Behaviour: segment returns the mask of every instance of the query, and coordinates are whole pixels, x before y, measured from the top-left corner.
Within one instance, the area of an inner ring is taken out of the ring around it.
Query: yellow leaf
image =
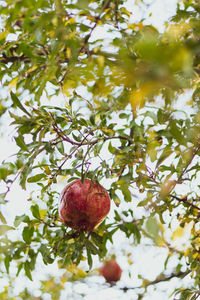
[[[66,102],[65,101],[65,106],[68,110],[72,110],[71,109],[70,105]],[[64,116],[63,114],[62,116]]]
[[[44,167],[46,174],[50,175],[51,173],[51,172],[48,166],[44,166]]]
[[[128,259],[128,264],[131,265],[133,264],[133,261],[130,259]]]
[[[67,48],[66,53],[68,59],[72,58],[71,57],[71,49],[69,48]]]
[[[70,121],[68,120],[70,119],[65,116],[63,116],[66,121]]]
[[[99,49],[100,48],[94,48],[93,51],[95,53],[97,53]]]
[[[129,101],[130,101],[132,108],[133,112],[136,112],[137,108],[139,108],[143,107],[145,101],[148,97],[152,97],[158,89],[159,88],[159,84],[160,83],[151,81],[146,83],[145,83],[139,88],[133,89],[130,95]]]
[[[17,77],[13,79],[12,79],[10,83],[9,84],[9,91],[10,93],[12,89],[15,88],[16,88],[17,80],[18,82],[18,77]]]
[[[184,21],[182,22],[181,22],[177,24],[170,24],[170,26],[168,28],[167,35],[172,38],[174,39],[178,39],[181,36],[185,34],[190,31],[191,27],[190,24],[189,24]]]
[[[40,215],[43,220],[45,216],[46,216],[47,212],[47,211],[43,209],[44,210],[40,210]]]
[[[102,131],[106,133],[109,133],[114,134],[114,131],[112,129],[102,128]]]
[[[81,260],[82,261],[86,261],[88,259],[86,257],[82,257]]]
[[[191,100],[187,101],[186,104],[187,105],[193,105],[194,102],[192,98]]]
[[[70,24],[74,24],[76,21],[75,17],[73,18],[69,18],[65,23],[65,25]]]
[[[5,31],[0,32],[0,40],[4,39],[7,35],[7,30]]]
[[[57,182],[60,183],[62,183],[65,179],[66,181],[67,176],[62,176],[58,175],[57,178]]]
[[[142,288],[143,286],[144,288],[148,285],[150,281],[146,279],[144,279],[142,284]]]
[[[127,29],[135,29],[136,28],[136,24],[128,24]]]
[[[123,180],[119,180],[115,183],[118,185],[123,185],[124,183],[124,181]]]
[[[164,197],[170,194],[170,193],[174,188],[176,184],[176,181],[172,180],[170,180],[167,178],[163,184],[161,186],[160,196],[163,197]]]
[[[79,269],[78,268],[75,264],[71,264],[73,265],[66,266],[68,267],[66,268],[68,272],[72,273],[73,274],[77,273]]]
[[[100,55],[97,57],[97,62],[100,67],[103,67],[104,65],[104,60],[105,62],[104,56]]]
[[[29,73],[37,69],[39,67],[35,65],[33,66],[30,68],[29,68],[27,72]]]
[[[77,270],[77,275],[80,277],[85,277],[86,276],[86,272],[83,270],[79,268]]]
[[[50,38],[53,38],[55,33],[55,32],[56,31],[53,30],[49,31],[49,34]]]
[[[76,84],[74,80],[69,79],[67,80],[66,81],[63,86],[63,89],[62,90],[65,95],[69,97],[72,96],[73,92],[72,90],[76,87]]]
[[[193,257],[194,259],[198,257],[198,256],[199,255],[197,251],[194,255],[193,253]]]
[[[56,15],[52,20],[53,25],[56,26],[58,25],[58,17]]]
[[[68,39],[74,39],[76,37],[76,33],[75,32],[71,32],[68,37],[70,38]]]
[[[98,230],[98,234],[101,236],[105,235],[104,234],[104,231],[102,230]]]
[[[197,216],[195,217],[199,216],[199,210],[196,208],[194,208],[193,211],[194,216]]]
[[[179,225],[173,233],[172,236],[172,240],[174,241],[178,238],[182,238],[184,236],[186,229],[186,227],[181,227]]]
[[[87,19],[93,21],[94,20],[94,16],[89,15],[88,14]]]
[[[142,22],[135,24],[129,24],[127,27],[127,29],[131,29],[135,30],[136,29],[140,29],[144,28],[144,26]]]
[[[61,282],[64,284],[67,280],[67,277],[65,273],[64,273],[61,278]]]
[[[189,254],[191,250],[189,249],[187,249],[184,254],[185,257]]]
[[[52,180],[53,179],[49,179],[48,181],[48,185],[51,184]]]

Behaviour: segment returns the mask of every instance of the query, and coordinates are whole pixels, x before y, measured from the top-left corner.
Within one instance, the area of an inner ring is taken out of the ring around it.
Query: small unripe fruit
[[[105,279],[107,282],[112,283],[119,281],[121,277],[122,271],[122,270],[118,264],[113,258],[112,260],[105,262],[103,266],[99,269],[100,273]]]
[[[110,210],[110,198],[106,190],[98,183],[94,181],[87,179],[82,183],[80,179],[73,181],[64,188],[61,194],[60,206],[59,213],[61,221],[66,225],[77,230],[90,231],[97,227],[106,217]]]

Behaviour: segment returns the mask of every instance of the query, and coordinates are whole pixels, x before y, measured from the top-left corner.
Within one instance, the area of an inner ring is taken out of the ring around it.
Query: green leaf
[[[116,154],[117,152],[117,150],[114,146],[113,148],[112,144],[110,140],[108,147],[109,152],[112,154]]]
[[[87,121],[86,120],[81,118],[79,121],[79,124],[83,126],[88,127]]]
[[[103,237],[97,234],[96,232],[92,231],[91,234],[92,239],[94,242],[98,247],[102,247],[103,245]]]
[[[9,269],[11,260],[12,260],[11,256],[7,255],[6,256],[4,262],[7,273],[9,273]]]
[[[32,281],[32,276],[30,270],[30,265],[28,261],[27,260],[24,264],[25,275]]]
[[[75,141],[80,142],[81,140],[80,135],[76,136],[72,131],[72,135]]]
[[[167,112],[161,109],[159,109],[157,113],[157,118],[159,123],[162,124],[168,121],[170,117],[170,116],[169,112]]]
[[[33,236],[34,230],[34,228],[32,227],[24,227],[22,234],[22,236],[24,240],[27,244],[30,244]]]
[[[3,224],[6,224],[7,222],[5,218],[2,213],[1,211],[0,213],[0,219]]]
[[[27,176],[31,173],[32,169],[30,166],[26,165],[21,173],[20,178],[20,184],[23,189],[26,189],[26,184]]]
[[[44,174],[39,174],[35,175],[31,177],[30,176],[27,180],[27,182],[31,183],[40,181],[41,179],[46,178],[46,175]]]
[[[62,142],[61,142],[57,144],[56,147],[61,154],[64,155],[65,153],[65,151],[64,146]]]
[[[31,117],[31,114],[25,109],[16,95],[17,94],[14,94],[11,90],[11,98],[14,104],[24,112],[27,114]]]
[[[147,116],[151,118],[154,122],[156,125],[157,121],[157,114],[152,111],[148,111],[144,113],[145,117],[147,117]]]
[[[24,214],[20,216],[16,216],[14,222],[14,226],[17,227],[18,227],[21,222],[26,222],[26,223],[31,220],[29,218],[27,215]]]
[[[89,269],[91,269],[93,264],[91,253],[89,249],[87,248],[86,247],[87,253],[87,259],[89,267]]]
[[[119,116],[120,119],[128,119],[129,117],[129,115],[125,113],[120,113]]]
[[[114,202],[117,207],[119,206],[121,202],[120,199],[117,194],[114,193],[112,196],[112,198]]]
[[[54,260],[50,255],[50,249],[46,246],[48,245],[42,244],[39,249],[40,254],[41,253],[43,260],[43,261],[47,266],[47,264],[51,264],[55,261]]]
[[[158,168],[161,163],[173,153],[173,151],[170,146],[166,146],[162,153],[158,159],[157,161],[156,168]]]
[[[4,167],[0,167],[0,180],[5,180],[9,174],[9,172],[8,168]]]
[[[90,121],[92,125],[95,125],[95,116],[92,114],[90,117]]]
[[[147,205],[147,204],[149,201],[149,200],[147,197],[146,199],[139,202],[137,206],[139,207]]]
[[[130,187],[126,184],[124,184],[120,186],[120,188],[123,194],[124,198],[126,202],[131,202],[132,201],[132,197],[128,187]]]
[[[89,240],[86,240],[86,247],[91,253],[95,255],[95,254],[99,253],[99,251],[97,247],[92,244]]]
[[[23,261],[22,263],[19,264],[16,276],[17,277],[22,269],[24,265]]]
[[[12,230],[16,229],[15,228],[11,226],[7,225],[0,225],[0,235],[4,235],[7,231]]]
[[[16,143],[18,146],[20,148],[25,151],[29,152],[29,150],[25,143],[22,135],[19,135],[19,136],[15,138]]]
[[[146,229],[152,236],[156,238],[158,236],[159,232],[159,226],[156,219],[152,217],[149,217],[146,223]]]
[[[182,133],[181,130],[182,129],[178,127],[176,121],[174,120],[173,119],[170,123],[170,130],[169,130],[171,134],[176,140],[179,144],[184,145],[186,144],[185,139],[185,138]]]
[[[5,199],[6,193],[2,193],[4,194],[0,194],[0,204],[5,204],[6,203]]]
[[[39,206],[36,204],[31,206],[31,210],[33,217],[37,218],[35,219],[40,219],[40,215]]]

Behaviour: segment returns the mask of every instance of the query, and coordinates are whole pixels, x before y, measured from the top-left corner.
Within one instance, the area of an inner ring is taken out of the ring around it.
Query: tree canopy
[[[76,281],[94,275],[94,260],[102,261],[112,255],[117,255],[119,249],[112,253],[111,248],[120,237],[132,248],[142,247],[164,248],[167,254],[162,271],[152,280],[129,270],[129,277],[138,276],[139,285],[120,288],[123,293],[134,292],[131,299],[145,299],[150,287],[181,277],[174,289],[173,299],[198,299],[200,282],[200,229],[199,225],[200,209],[199,161],[200,150],[200,4],[198,0],[178,1],[176,14],[167,22],[163,33],[143,19],[134,21],[134,7],[139,6],[145,10],[145,1],[104,0],[17,0],[2,0],[0,4],[1,21],[0,44],[0,75],[2,95],[0,101],[1,129],[5,133],[4,126],[8,121],[12,129],[12,138],[17,150],[11,157],[3,157],[0,169],[1,190],[0,199],[0,267],[1,277],[10,278],[9,271],[18,276],[24,275],[33,281],[38,264],[57,264],[63,272],[58,285],[54,276],[41,282],[40,291],[49,293],[53,299],[58,299],[66,281]],[[86,178],[100,182],[109,193],[112,203],[110,215],[92,232],[77,231],[64,225],[59,219],[58,208],[60,193],[65,184],[80,178],[83,183]],[[15,210],[15,203],[10,203],[9,195],[16,183],[31,194],[23,215],[16,215],[14,220],[4,213],[8,205]],[[0,294],[3,299],[16,299],[12,288],[13,284],[11,277],[9,286]],[[44,299],[36,297],[25,288],[17,299]],[[131,250],[122,253],[134,271],[134,261]],[[174,241],[185,238],[180,248]],[[183,278],[188,278],[182,286]]]

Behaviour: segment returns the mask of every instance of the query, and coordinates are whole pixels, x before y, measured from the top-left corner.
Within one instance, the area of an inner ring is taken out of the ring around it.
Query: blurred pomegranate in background
[[[118,264],[115,259],[111,259],[110,261],[105,262],[103,266],[99,269],[100,273],[105,279],[107,282],[112,283],[119,281],[121,277],[122,271],[122,270]]]

